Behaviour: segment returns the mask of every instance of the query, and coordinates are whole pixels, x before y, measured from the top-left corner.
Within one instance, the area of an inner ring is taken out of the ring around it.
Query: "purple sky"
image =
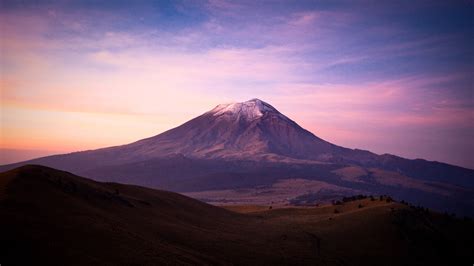
[[[424,158],[474,168],[474,119],[473,74],[474,66],[473,1],[230,1],[214,0],[210,1],[137,1],[105,1],[98,5],[95,1],[46,1],[39,5],[37,1],[2,1],[0,14],[1,40],[1,163],[14,161],[8,155],[15,149],[15,161],[23,149],[26,158],[41,151],[67,152],[123,144],[160,133],[207,111],[221,103],[259,98],[268,102],[301,125],[322,138],[339,145],[414,158]]]

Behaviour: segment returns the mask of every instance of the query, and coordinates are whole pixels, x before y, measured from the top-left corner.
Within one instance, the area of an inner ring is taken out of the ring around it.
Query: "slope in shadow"
[[[178,264],[182,265],[208,264],[269,265],[294,264],[367,265],[395,265],[413,263],[412,258],[423,264],[445,264],[455,257],[471,263],[473,258],[469,252],[473,247],[473,224],[469,221],[463,221],[434,214],[420,214],[400,204],[380,202],[355,202],[340,206],[338,214],[333,213],[335,206],[325,206],[317,208],[292,208],[242,214],[206,204],[175,193],[113,183],[100,183],[47,167],[29,165],[0,174],[0,234],[2,238],[0,250],[1,263],[7,265],[16,264],[93,265],[102,264]]]

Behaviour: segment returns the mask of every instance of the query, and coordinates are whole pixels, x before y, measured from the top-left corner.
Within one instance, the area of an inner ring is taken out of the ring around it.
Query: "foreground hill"
[[[67,265],[128,264],[193,265],[199,264],[276,265],[282,264],[333,265],[405,265],[410,264],[433,265],[445,265],[459,260],[472,264],[474,229],[472,221],[455,219],[449,216],[419,211],[398,203],[367,199],[335,206],[329,205],[311,208],[282,208],[264,211],[260,207],[242,206],[233,209],[247,213],[234,212],[200,202],[175,193],[122,184],[97,182],[47,167],[28,165],[0,174],[0,234],[2,238],[0,250],[0,259],[4,265],[19,264],[25,265],[40,264]]]

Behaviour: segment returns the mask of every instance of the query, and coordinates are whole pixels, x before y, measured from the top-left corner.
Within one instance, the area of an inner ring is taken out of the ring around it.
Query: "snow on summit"
[[[262,116],[267,112],[273,112],[279,114],[277,110],[269,104],[262,101],[258,99],[253,99],[248,101],[239,103],[221,104],[216,107],[209,112],[214,116],[228,115],[242,117],[248,120],[253,120]]]

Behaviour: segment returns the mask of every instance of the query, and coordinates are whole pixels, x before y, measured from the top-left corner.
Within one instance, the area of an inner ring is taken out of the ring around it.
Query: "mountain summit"
[[[133,150],[138,156],[147,155],[158,157],[167,156],[173,154],[181,154],[188,157],[199,158],[242,158],[259,160],[272,157],[300,159],[310,159],[325,160],[333,155],[331,154],[343,149],[327,142],[317,137],[278,111],[271,105],[259,99],[253,99],[245,102],[218,105],[213,109],[194,119],[178,127],[151,138],[130,144],[128,148]]]
[[[274,107],[267,103],[259,99],[255,98],[245,102],[237,103],[225,104],[221,104],[217,106],[208,112],[214,116],[221,116],[226,118],[237,119],[244,119],[250,121],[259,118],[263,116],[267,113],[272,113],[287,119],[286,117],[277,111]]]

